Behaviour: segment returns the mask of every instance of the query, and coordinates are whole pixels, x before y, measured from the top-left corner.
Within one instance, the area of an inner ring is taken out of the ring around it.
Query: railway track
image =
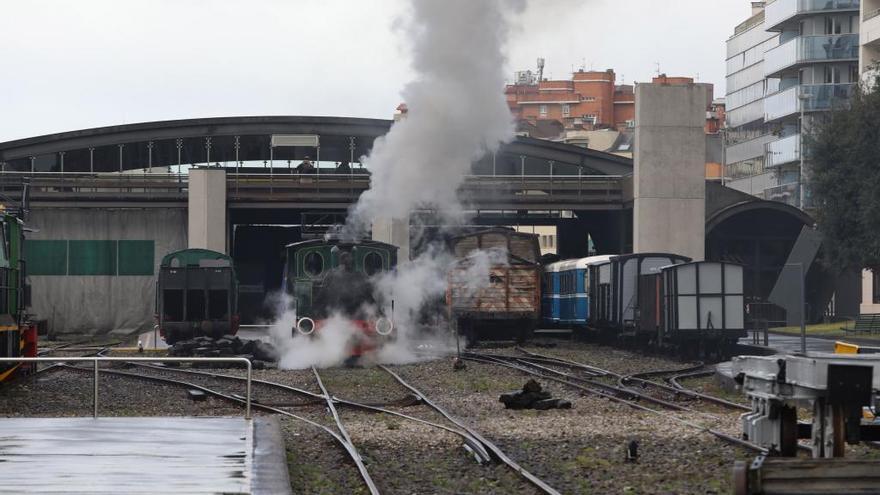
[[[694,411],[682,406],[650,396],[627,388],[605,383],[592,379],[578,377],[572,374],[559,371],[546,366],[532,364],[515,356],[485,355],[471,352],[462,354],[464,359],[514,369],[539,378],[556,382],[578,390],[641,410],[707,433],[725,442],[759,453],[766,454],[767,450],[755,444],[732,436],[718,430],[674,415],[670,409],[676,411]],[[528,356],[552,361],[559,366],[567,366],[571,368],[588,370],[593,373],[602,373],[609,377],[624,378],[620,374],[585,364],[521,350]],[[643,400],[667,408],[666,410],[646,406],[640,402]]]
[[[625,375],[584,364],[534,353],[518,347],[518,351],[525,354],[531,358],[541,358],[547,361],[579,369],[587,369],[604,376],[616,378],[619,387],[634,391],[630,384],[638,384],[645,388],[654,388],[672,396],[673,401],[683,396],[707,402],[733,410],[746,411],[751,410],[748,406],[730,401],[725,399],[689,389],[680,385],[676,379],[711,375],[715,371],[705,369],[705,364],[701,363],[683,368],[668,370],[655,370]],[[648,378],[672,374],[668,379],[669,385]],[[672,400],[663,400],[668,403]]]
[[[721,398],[682,387],[680,388],[660,382],[639,377],[638,374],[624,376],[618,379],[618,384],[622,387],[630,388],[634,384],[646,389],[653,388],[661,393],[671,396],[674,401],[682,396],[695,400],[703,401],[733,410],[744,411],[752,410],[747,406]],[[654,372],[651,376],[658,376],[666,373]],[[692,370],[685,373],[692,373],[697,370]],[[671,373],[679,373],[676,369]]]
[[[312,370],[321,393],[317,393],[280,383],[256,379],[251,380],[254,386],[261,386],[297,396],[307,400],[281,406],[271,406],[258,401],[252,401],[252,408],[293,418],[319,428],[332,436],[354,462],[365,485],[372,495],[379,492],[341,420],[336,407],[342,407],[380,414],[386,414],[456,434],[462,439],[465,447],[480,462],[501,462],[543,493],[555,495],[559,492],[515,462],[496,445],[450,414],[387,367],[380,367],[416,398],[416,403],[423,403],[442,416],[452,425],[445,425],[388,409],[382,406],[353,401],[334,396],[324,383],[317,368]],[[225,392],[189,381],[178,380],[156,375],[116,370],[101,370],[102,373],[157,382],[200,391],[210,396],[241,405],[245,402],[243,397],[235,393]],[[242,383],[246,378],[233,375],[139,363],[126,363],[131,367],[149,371],[195,376],[204,379]],[[331,412],[337,431],[299,414],[295,414],[285,410],[294,407],[316,406],[323,405]],[[68,368],[83,371],[89,371],[84,368],[62,365]],[[401,401],[395,401],[394,405],[399,405]]]
[[[98,346],[92,346],[85,348],[80,348],[76,347],[84,342],[72,342],[39,351],[38,354],[41,357],[48,357],[58,352],[73,352],[73,357],[83,357],[102,356],[121,343],[117,341]],[[64,363],[62,362],[41,366],[38,366],[35,371],[27,376],[31,377],[45,373],[49,371],[61,369]]]

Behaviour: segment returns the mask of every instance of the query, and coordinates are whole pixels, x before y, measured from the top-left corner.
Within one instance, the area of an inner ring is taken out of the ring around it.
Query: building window
[[[824,69],[825,77],[825,84],[839,84],[841,81],[841,71],[839,66],[832,66],[826,65]]]
[[[597,121],[597,116],[594,114],[588,114],[583,116],[585,123],[592,124],[596,125]]]
[[[873,304],[880,304],[880,275],[872,271],[871,274],[872,279],[873,295],[872,293]]]
[[[839,17],[825,17],[825,34],[843,34],[843,26],[844,22],[849,23],[849,19],[843,19]]]
[[[540,116],[545,117],[547,116],[548,112],[548,110],[547,105],[542,104],[541,106],[540,104],[539,110]]]
[[[596,98],[591,96],[585,96],[587,97],[582,97],[582,101],[587,102],[592,102],[596,100]]]
[[[563,117],[570,117],[570,104],[563,104],[562,107],[562,113]]]

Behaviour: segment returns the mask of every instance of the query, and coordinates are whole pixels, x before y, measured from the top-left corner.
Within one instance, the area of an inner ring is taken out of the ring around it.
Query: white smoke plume
[[[509,29],[510,14],[523,10],[525,3],[500,0],[412,0],[411,18],[403,30],[413,47],[413,65],[418,77],[403,88],[402,95],[408,109],[407,117],[394,124],[387,135],[376,140],[371,153],[364,162],[372,174],[371,187],[351,210],[348,226],[355,234],[365,232],[375,218],[407,218],[412,211],[421,206],[436,208],[447,222],[459,219],[462,213],[457,191],[473,162],[512,138],[514,129],[512,117],[503,94],[505,57],[503,51]]]
[[[524,10],[525,0],[411,0],[411,13],[403,22],[402,29],[412,50],[412,65],[418,76],[404,87],[402,95],[408,109],[407,116],[393,125],[387,135],[375,141],[370,155],[361,159],[372,174],[370,188],[349,211],[348,221],[340,233],[348,239],[361,239],[376,219],[408,219],[413,211],[424,207],[436,211],[442,223],[457,225],[465,218],[457,193],[472,163],[513,137],[513,120],[504,96],[504,50],[512,16]],[[373,314],[391,315],[390,301],[394,301],[393,315],[396,339],[378,350],[371,358],[384,363],[407,363],[421,358],[413,342],[435,349],[454,347],[454,338],[448,330],[444,311],[434,311],[426,325],[423,308],[441,300],[448,286],[448,272],[455,258],[439,249],[430,248],[413,261],[403,260],[395,271],[374,278],[378,301],[385,301],[386,307],[373,309]],[[343,318],[332,318],[312,337],[290,336],[297,317],[287,311],[272,329],[282,355],[279,366],[283,368],[339,365],[349,356],[350,342],[358,330]],[[475,291],[489,283],[490,262],[498,260],[498,253],[477,253],[462,274]],[[433,339],[427,339],[423,326],[434,329]]]
[[[278,316],[270,328],[270,336],[280,357],[278,363],[280,369],[304,369],[314,366],[323,368],[340,365],[351,355],[353,339],[357,334],[358,330],[352,322],[346,318],[336,315],[324,320],[322,328],[311,335],[304,335],[296,331],[297,314],[291,296],[284,294],[273,294],[269,299],[275,304]]]

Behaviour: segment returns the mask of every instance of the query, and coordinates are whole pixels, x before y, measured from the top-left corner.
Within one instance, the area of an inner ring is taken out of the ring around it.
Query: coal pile
[[[169,356],[178,357],[243,357],[251,360],[253,369],[263,369],[267,363],[274,363],[279,355],[272,344],[256,340],[243,340],[233,335],[226,335],[218,339],[207,336],[202,336],[191,339],[176,342],[169,350]],[[219,367],[232,367],[235,363],[217,363]]]
[[[533,409],[537,410],[560,409],[569,409],[573,406],[570,401],[559,398],[554,398],[551,393],[543,389],[541,384],[530,378],[520,390],[503,394],[498,399],[504,404],[506,409]]]

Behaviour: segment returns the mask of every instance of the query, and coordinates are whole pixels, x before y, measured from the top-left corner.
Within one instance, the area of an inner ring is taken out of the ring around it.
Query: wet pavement
[[[781,334],[769,333],[769,347],[774,349],[779,353],[791,354],[801,352],[801,339],[799,335]],[[834,340],[811,337],[806,337],[806,348],[807,352],[834,352]],[[756,345],[750,332],[750,336],[740,339],[739,343],[745,345]],[[764,339],[763,331],[758,336],[757,345],[763,345]]]

